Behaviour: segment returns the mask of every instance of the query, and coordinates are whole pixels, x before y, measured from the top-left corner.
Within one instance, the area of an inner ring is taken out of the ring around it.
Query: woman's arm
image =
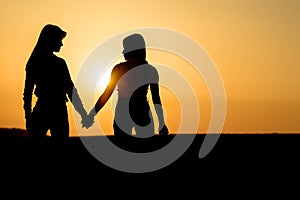
[[[61,87],[65,87],[66,92],[68,96],[76,111],[80,114],[82,118],[86,118],[87,114],[87,113],[83,105],[83,103],[81,99],[77,89],[73,82],[67,65],[65,61],[66,60],[60,59],[61,61],[61,68],[65,71],[61,72],[64,73],[64,83],[65,85]]]
[[[30,131],[31,127],[31,122],[32,104],[32,98],[33,92],[35,85],[34,73],[31,66],[30,67],[28,63],[26,66],[25,75],[25,81],[23,95],[23,108],[25,112],[25,118],[26,124],[25,124],[27,132],[28,131]]]
[[[166,126],[164,117],[162,104],[161,101],[159,89],[159,85],[156,83],[152,83],[151,85],[150,83],[150,88],[152,96],[152,99],[156,113],[157,113],[159,125],[159,134],[164,135],[168,134],[169,132],[167,126]]]
[[[99,112],[109,99],[113,92],[115,88],[120,77],[120,76],[118,73],[117,66],[115,66],[111,73],[110,80],[102,95],[100,96],[95,104],[94,108],[90,111],[89,115],[93,115],[94,116]]]
[[[26,119],[30,116],[32,108],[32,97],[34,86],[34,82],[32,76],[32,75],[29,70],[26,70],[26,76],[24,89],[23,94],[23,106],[25,113],[25,117]]]

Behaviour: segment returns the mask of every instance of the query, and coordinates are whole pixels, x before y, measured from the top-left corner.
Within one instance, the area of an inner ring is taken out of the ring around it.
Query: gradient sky
[[[227,99],[227,110],[223,132],[250,132],[273,133],[300,132],[300,36],[300,2],[296,0],[187,0],[154,0],[148,1],[138,0],[116,1],[86,0],[82,1],[60,0],[43,1],[31,0],[24,1],[18,0],[1,0],[0,21],[1,29],[0,38],[1,72],[0,87],[1,91],[0,118],[0,127],[19,128],[25,128],[22,96],[25,77],[25,65],[43,26],[49,22],[58,25],[68,33],[61,51],[58,55],[66,60],[72,77],[75,81],[82,65],[93,50],[100,44],[115,35],[135,29],[146,27],[159,27],[174,30],[191,38],[204,48],[217,66],[224,83]],[[191,81],[194,88],[201,90],[197,95],[201,109],[201,118],[198,132],[205,132],[210,121],[210,98],[205,88],[204,83],[195,81],[191,71],[184,71],[178,65],[187,65],[181,59],[160,52],[150,52],[148,57],[150,62],[161,63],[180,69],[183,76]],[[177,131],[180,121],[180,103],[174,94],[167,90],[162,88],[162,98],[166,110],[167,122],[172,133]],[[112,124],[112,115],[109,103],[98,115],[105,131],[110,133]],[[71,135],[77,135],[72,116],[70,115]],[[70,113],[72,106],[68,105]]]

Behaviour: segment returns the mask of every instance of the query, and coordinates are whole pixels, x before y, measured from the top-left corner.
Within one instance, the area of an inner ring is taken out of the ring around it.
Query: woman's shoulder
[[[113,71],[118,72],[119,71],[120,72],[123,68],[125,70],[129,65],[130,67],[130,63],[127,61],[123,61],[125,62],[120,62],[113,67]]]
[[[53,54],[52,58],[54,62],[55,61],[57,64],[61,65],[63,65],[67,66],[67,63],[65,59],[56,55]]]
[[[53,59],[56,59],[62,62],[65,62],[65,59],[61,57],[54,54],[52,56]]]
[[[147,65],[149,70],[149,73],[156,74],[154,75],[158,74],[158,72],[157,68],[153,65],[148,63]]]

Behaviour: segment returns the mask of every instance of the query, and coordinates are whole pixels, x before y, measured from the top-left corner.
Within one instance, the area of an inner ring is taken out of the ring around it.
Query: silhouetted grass
[[[1,181],[7,185],[10,180],[12,184],[27,185],[31,182],[38,185],[42,183],[65,183],[77,188],[83,186],[97,186],[101,193],[102,186],[123,187],[132,189],[147,183],[164,190],[165,187],[171,186],[177,190],[183,187],[188,188],[201,183],[208,186],[233,184],[252,184],[264,186],[270,183],[273,178],[284,180],[284,184],[289,183],[290,179],[300,180],[300,164],[298,160],[300,156],[300,134],[221,134],[216,144],[206,157],[200,159],[198,156],[205,134],[179,134],[178,137],[195,136],[191,145],[178,159],[161,169],[145,173],[129,173],[112,168],[94,157],[86,148],[79,137],[71,137],[66,141],[55,141],[48,137],[44,140],[34,141],[27,137],[26,131],[19,129],[0,129],[0,164]],[[141,153],[162,148],[171,142],[175,135],[174,134],[163,137],[155,137],[146,142],[141,140],[119,141],[112,136],[107,136],[110,140],[118,145],[123,142],[123,147],[129,151]],[[88,136],[89,140],[102,139],[106,136]],[[131,162],[125,158],[124,162]],[[160,162],[159,159],[152,162]]]
[[[0,137],[28,137],[28,132],[26,130],[18,128],[0,128]]]

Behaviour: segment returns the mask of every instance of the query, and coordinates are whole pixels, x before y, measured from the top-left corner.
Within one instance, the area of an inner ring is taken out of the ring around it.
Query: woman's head
[[[61,29],[61,28],[56,25],[50,24],[48,24],[44,26],[39,36],[38,43],[37,41],[36,48],[39,50],[44,51],[59,52],[60,48],[62,45],[62,39],[64,39],[65,38],[67,33]]]
[[[123,53],[126,60],[131,59],[145,59],[146,57],[146,46],[145,41],[142,35],[136,33],[131,35],[130,35],[123,40],[123,48],[124,48],[122,53]]]

